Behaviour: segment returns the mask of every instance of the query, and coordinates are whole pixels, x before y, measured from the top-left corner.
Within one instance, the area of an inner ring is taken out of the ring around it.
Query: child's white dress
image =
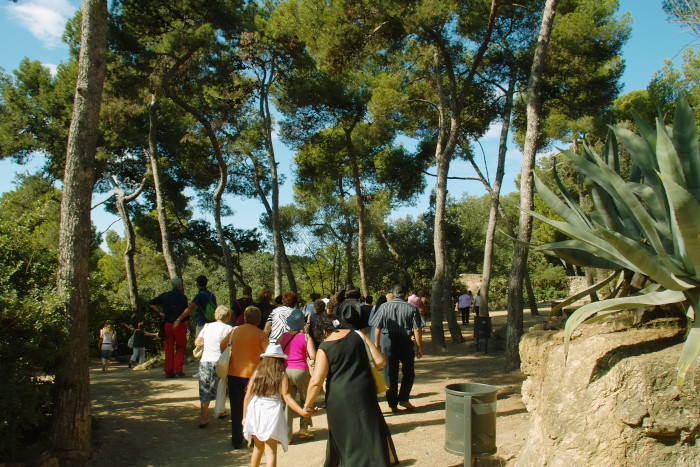
[[[243,434],[247,441],[251,441],[252,435],[262,442],[272,439],[277,440],[281,445],[286,453],[288,448],[287,427],[287,423],[285,413],[285,405],[280,396],[266,397],[262,397],[254,395],[250,401],[247,410],[243,428]]]

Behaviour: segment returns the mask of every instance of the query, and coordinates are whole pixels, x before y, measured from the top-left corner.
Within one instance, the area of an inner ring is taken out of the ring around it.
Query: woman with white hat
[[[266,459],[266,465],[272,467],[276,466],[277,444],[281,444],[286,453],[288,447],[287,426],[284,411],[285,403],[301,416],[309,416],[289,393],[289,382],[285,370],[285,361],[288,357],[283,351],[281,346],[277,344],[269,344],[264,353],[259,356],[263,359],[250,379],[247,389],[243,407],[243,434],[246,440],[253,442],[254,448],[251,458],[251,467],[259,466],[264,451]]]
[[[283,350],[288,356],[286,363],[286,371],[289,381],[289,389],[291,396],[295,398],[298,391],[302,403],[306,398],[306,390],[311,376],[309,370],[307,359],[316,360],[316,349],[313,341],[308,334],[302,332],[306,322],[302,310],[295,309],[287,319],[287,325],[290,330],[281,336],[279,342]],[[306,439],[313,438],[313,434],[308,429],[311,424],[311,417],[302,417],[300,421],[300,430],[298,434],[298,439]],[[293,439],[293,412],[290,407],[287,413],[288,437],[290,444]]]

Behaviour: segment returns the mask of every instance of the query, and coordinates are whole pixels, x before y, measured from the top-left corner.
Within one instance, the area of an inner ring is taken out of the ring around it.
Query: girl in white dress
[[[283,351],[280,345],[270,344],[262,355],[262,361],[250,379],[247,388],[243,410],[243,435],[249,441],[253,440],[254,446],[250,466],[255,467],[259,466],[264,451],[267,467],[276,467],[277,444],[281,443],[285,453],[288,447],[287,424],[285,413],[285,403],[302,417],[307,417],[313,414],[313,409],[304,410],[294,399],[289,392],[289,384],[285,369],[285,360],[287,356]]]

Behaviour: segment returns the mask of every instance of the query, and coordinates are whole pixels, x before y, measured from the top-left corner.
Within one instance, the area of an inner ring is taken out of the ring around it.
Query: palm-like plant
[[[584,176],[594,204],[593,211],[586,215],[560,181],[555,170],[553,174],[562,197],[556,195],[535,176],[536,189],[548,206],[561,217],[561,221],[547,218],[534,212],[530,214],[567,235],[570,239],[532,247],[579,266],[630,270],[648,277],[652,284],[631,296],[607,299],[582,306],[568,319],[565,329],[565,343],[567,347],[574,329],[585,321],[591,323],[619,310],[676,303],[683,303],[688,319],[693,324],[687,336],[678,363],[678,387],[682,386],[688,369],[700,351],[700,320],[695,317],[700,308],[700,157],[698,147],[698,133],[691,107],[682,97],[678,103],[672,128],[667,127],[657,118],[655,129],[635,116],[639,135],[620,127],[613,127],[600,156],[590,146],[584,146],[582,155],[564,151]],[[629,182],[619,176],[618,149],[615,135],[629,152],[632,162]]]

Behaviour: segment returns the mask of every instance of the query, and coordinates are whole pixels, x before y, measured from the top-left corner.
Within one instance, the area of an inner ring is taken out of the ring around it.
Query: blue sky
[[[80,1],[74,0],[20,0],[16,3],[5,0],[0,0],[0,40],[3,45],[0,49],[0,65],[7,74],[15,69],[24,57],[39,61],[51,69],[67,58],[67,46],[60,41],[66,21],[78,9]],[[681,51],[692,42],[692,37],[678,25],[669,23],[662,9],[660,0],[620,0],[620,14],[629,11],[633,20],[631,37],[623,49],[626,69],[622,79],[624,86],[623,92],[645,88],[655,72],[662,68],[664,59],[672,59],[679,64]],[[252,228],[257,226],[262,207],[257,200],[229,199],[235,214],[224,221],[237,227]],[[41,165],[40,159],[36,158],[25,166],[18,166],[8,161],[0,161],[0,193],[11,190],[15,172],[36,171]],[[282,173],[286,174],[287,181],[282,190],[282,204],[292,202],[291,191],[292,174],[291,169],[293,154],[278,142],[276,149]],[[508,152],[504,188],[506,192],[515,191],[514,181],[520,170],[521,155],[512,143]],[[479,182],[450,181],[448,186],[451,196],[459,198],[466,194],[478,196],[486,193]],[[480,140],[488,159],[496,153],[500,127],[495,126]],[[103,230],[118,219],[98,208],[93,213],[93,221],[99,230]],[[394,213],[393,217],[418,214],[426,210],[428,203],[428,193],[419,199],[418,206],[403,208]],[[449,175],[463,177],[474,176],[473,171],[465,162],[455,161]],[[121,227],[118,222],[112,228],[121,233]],[[428,192],[435,180],[428,179]],[[494,166],[488,168],[491,175],[496,171]]]

